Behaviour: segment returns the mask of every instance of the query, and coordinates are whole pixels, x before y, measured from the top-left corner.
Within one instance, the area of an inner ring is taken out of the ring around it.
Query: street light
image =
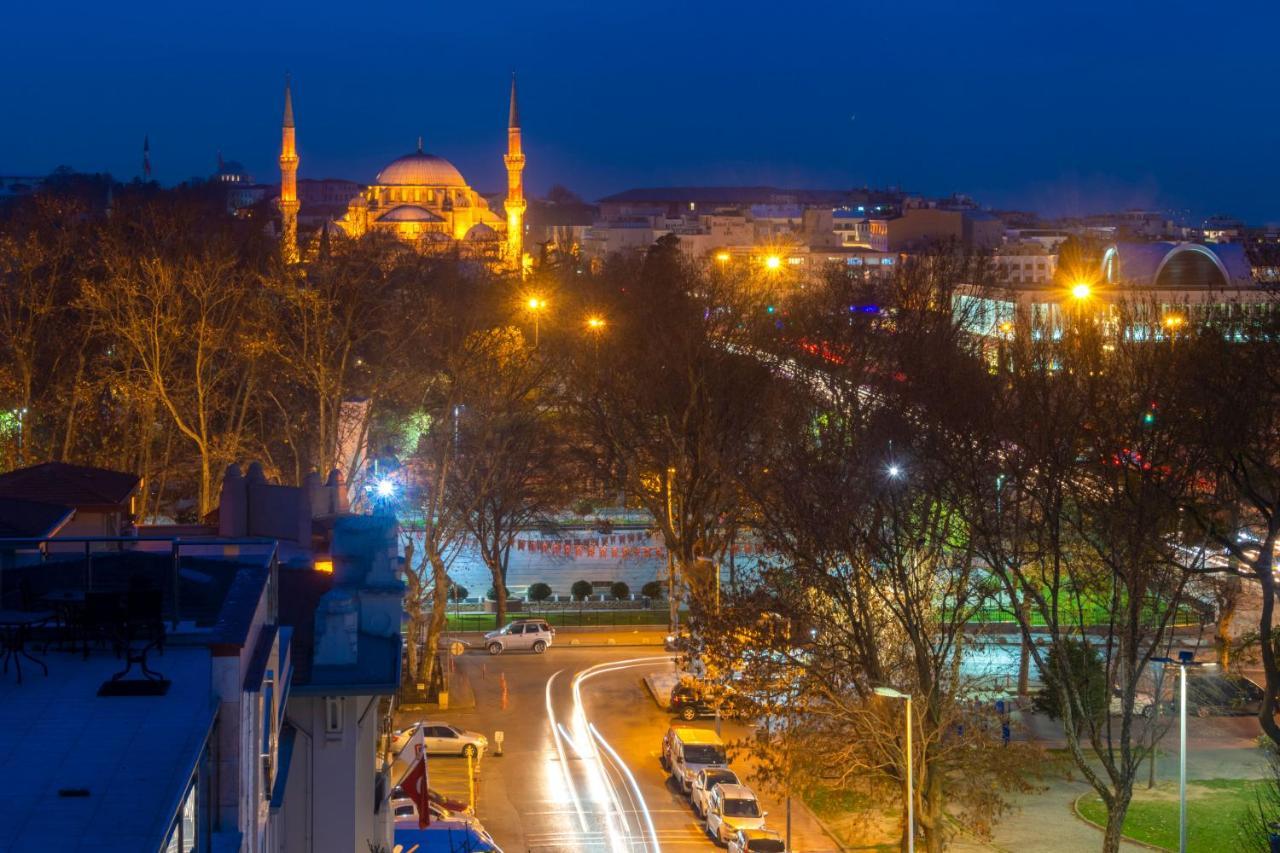
[[[875,687],[874,693],[882,697],[906,700],[906,740],[905,744],[906,760],[906,799],[908,843],[908,853],[914,853],[914,832],[912,758],[912,700],[910,695],[888,687]]]
[[[1083,300],[1088,298],[1092,292],[1091,286],[1085,282],[1078,282],[1072,286],[1071,291],[1072,296],[1077,300]]]
[[[781,258],[777,255],[769,255],[765,260],[766,267],[771,270],[776,270],[780,268],[781,264]]]
[[[1168,657],[1152,658],[1153,662],[1164,664],[1177,664],[1180,672],[1180,692],[1179,755],[1179,853],[1186,853],[1187,847],[1186,773],[1187,731],[1187,668],[1210,666],[1215,664],[1194,662],[1194,652],[1181,650],[1176,661]],[[1160,702],[1160,697],[1156,696],[1156,701]]]
[[[538,344],[539,338],[539,325],[540,313],[547,309],[547,300],[534,296],[527,300],[526,306],[533,315],[535,328],[535,348]]]

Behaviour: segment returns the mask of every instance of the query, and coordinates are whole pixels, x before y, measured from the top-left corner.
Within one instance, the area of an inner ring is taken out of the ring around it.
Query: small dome
[[[484,223],[477,223],[470,228],[466,233],[464,239],[470,241],[484,241],[497,239],[498,235],[496,231],[488,225]]]
[[[465,187],[466,183],[459,171],[448,161],[440,157],[418,151],[394,160],[379,173],[376,179],[377,184],[399,186],[436,186]]]
[[[407,204],[396,206],[378,218],[379,222],[404,222],[435,223],[444,222],[443,218],[427,209],[419,206]]]

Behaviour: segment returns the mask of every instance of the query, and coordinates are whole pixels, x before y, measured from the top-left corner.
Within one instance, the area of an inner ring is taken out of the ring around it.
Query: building
[[[868,223],[868,241],[871,248],[881,252],[917,251],[930,246],[950,242],[961,243],[977,249],[993,249],[1003,241],[1005,226],[996,216],[976,210],[915,206],[906,208],[896,215],[871,217]]]
[[[0,849],[280,853],[390,849],[392,821],[386,804],[390,766],[381,760],[399,675],[402,590],[394,518],[350,515],[341,476],[311,477],[299,488],[268,483],[256,464],[245,475],[233,464],[224,478],[216,527],[147,528],[137,537],[58,539],[75,547],[70,554],[43,542],[0,539],[0,610],[32,613],[34,638],[52,648],[31,647],[20,684],[9,672],[0,677],[0,706],[13,715],[0,730],[0,776],[12,787],[0,801]],[[112,678],[126,664],[105,644],[58,634],[64,617],[38,612],[51,592],[81,592],[81,600],[138,585],[153,590],[165,644],[147,652],[146,663],[157,677]],[[34,515],[21,516],[37,524],[59,524],[57,511]]]
[[[359,186],[344,200],[343,211],[332,219],[335,232],[354,238],[378,232],[392,235],[426,252],[459,251],[471,256],[504,261],[511,267],[522,267],[524,252],[524,215],[523,172],[525,163],[515,81],[513,76],[508,113],[507,152],[503,160],[509,184],[502,213],[491,209],[486,199],[475,191],[452,163],[440,156],[427,152],[420,137],[416,150],[392,161],[380,171],[371,185]],[[281,176],[280,198],[282,253],[293,262],[300,258],[297,231],[300,210],[304,202],[299,195],[296,131],[290,86],[286,83],[280,160]]]
[[[1240,244],[1156,243],[1121,242],[1110,245],[1103,253],[1099,268],[1090,281],[1067,282],[1023,276],[1017,281],[1011,276],[1003,292],[969,292],[956,295],[956,308],[975,332],[995,336],[1012,333],[1019,325],[1029,326],[1033,337],[1060,335],[1068,312],[1090,311],[1115,334],[1138,340],[1163,340],[1187,324],[1211,324],[1228,332],[1259,313],[1275,311],[1274,291],[1256,280],[1244,249]],[[1125,306],[1129,324],[1122,328],[1119,322],[1119,307]]]
[[[152,588],[164,626],[164,645],[142,654],[150,676],[116,658],[111,645],[86,642],[86,652],[29,646],[20,684],[11,670],[0,677],[0,703],[7,721],[0,729],[0,774],[7,786],[0,803],[0,847],[7,850],[198,851],[258,851],[276,849],[276,823],[270,811],[270,795],[279,778],[278,735],[290,686],[289,632],[276,622],[277,566],[273,543],[244,541],[191,547],[179,541],[98,540],[91,545],[117,549],[94,554],[89,574],[82,556],[45,549],[25,553],[0,539],[0,586],[38,597],[52,591]],[[50,642],[67,642],[57,623],[48,619],[27,631]],[[23,605],[10,596],[6,608]]]
[[[131,529],[134,519],[135,502],[141,486],[141,478],[134,474],[60,462],[48,462],[0,474],[0,499],[30,501],[65,508],[73,512],[72,518],[57,528],[59,537],[112,537],[124,535]]]
[[[1058,254],[1055,250],[1047,249],[1041,240],[1029,240],[1018,242],[1009,242],[994,251],[993,260],[1003,280],[1013,286],[1032,285],[1048,286],[1056,279]]]

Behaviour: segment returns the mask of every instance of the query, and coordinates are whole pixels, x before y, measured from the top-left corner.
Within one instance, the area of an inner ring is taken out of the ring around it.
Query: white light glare
[[[388,479],[382,479],[377,482],[375,486],[375,493],[380,498],[389,498],[393,496],[395,492],[395,483]]]

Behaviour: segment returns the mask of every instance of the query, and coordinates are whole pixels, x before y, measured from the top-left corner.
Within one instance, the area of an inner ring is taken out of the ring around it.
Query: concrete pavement
[[[654,649],[558,646],[543,655],[509,653],[493,657],[472,652],[455,659],[455,666],[470,679],[477,701],[475,709],[430,714],[430,718],[485,732],[493,742],[496,729],[505,732],[504,757],[487,756],[480,764],[477,785],[477,816],[508,851],[556,851],[601,850],[626,837],[628,845],[655,838],[662,849],[714,849],[683,797],[668,781],[658,762],[661,739],[672,719],[655,706],[641,682],[642,672],[671,666],[668,656]],[[594,726],[617,759],[601,747],[598,761],[590,757],[586,734],[575,722],[574,676],[597,664],[639,658],[639,667],[599,672],[577,684],[586,723]],[[792,825],[795,850],[825,853],[838,849],[801,804],[792,802]],[[432,784],[453,796],[465,795],[466,774],[460,759],[432,759]],[[770,825],[782,829],[786,807],[767,792],[761,791],[762,807],[770,813]],[[746,730],[725,724],[725,741],[745,738]],[[419,713],[399,713],[398,726],[426,717]],[[553,718],[562,736],[557,744],[552,728]]]

